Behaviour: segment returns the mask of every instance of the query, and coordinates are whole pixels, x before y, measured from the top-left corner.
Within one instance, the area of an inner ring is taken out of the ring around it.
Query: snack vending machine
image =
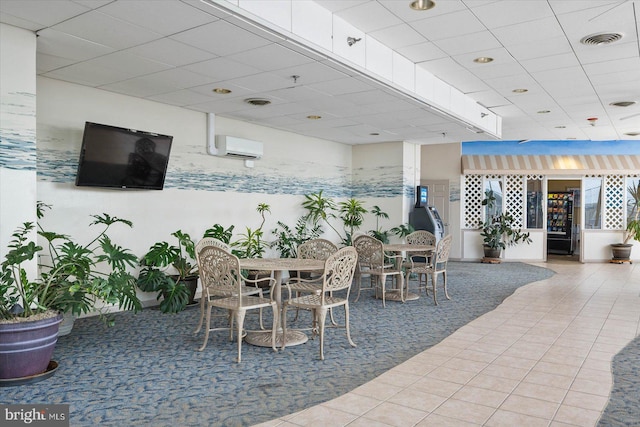
[[[573,218],[573,206],[574,196],[573,192],[549,192],[547,199],[547,251],[559,251],[566,252],[571,255],[574,251]]]

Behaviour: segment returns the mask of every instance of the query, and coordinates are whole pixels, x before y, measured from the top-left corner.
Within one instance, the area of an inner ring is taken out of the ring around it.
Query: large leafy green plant
[[[487,207],[487,216],[485,221],[481,226],[482,230],[480,234],[483,238],[483,245],[492,249],[502,249],[520,242],[527,243],[531,243],[530,234],[523,231],[515,226],[516,222],[512,215],[508,213],[497,212],[496,203],[496,197],[493,190],[487,190],[482,205]]]
[[[195,254],[195,243],[189,234],[178,230],[170,234],[176,239],[176,244],[172,244],[166,241],[155,242],[141,258],[139,262],[141,267],[136,283],[139,288],[146,292],[157,292],[157,298],[160,302],[160,311],[167,313],[176,313],[182,311],[189,302],[191,292],[185,282],[189,280],[196,280],[198,276],[198,271]],[[214,237],[228,244],[231,238],[234,226],[226,227],[216,224],[206,230],[203,237]]]
[[[298,219],[293,229],[279,220],[277,223],[277,228],[271,232],[276,236],[276,240],[271,243],[270,246],[277,249],[281,257],[286,258],[293,258],[297,257],[297,248],[303,243],[312,239],[318,238],[322,232],[322,228],[320,224],[311,222],[308,218],[303,216]]]
[[[46,240],[48,253],[44,253],[41,258],[48,261],[40,262],[40,277],[35,279],[28,278],[23,263],[34,258],[43,248],[28,239],[29,235],[36,226],[32,223],[27,222],[17,229],[9,245],[10,249],[2,264],[2,273],[0,277],[0,316],[5,319],[20,317],[27,318],[46,311],[68,312],[77,315],[97,311],[107,323],[112,324],[113,318],[105,313],[105,304],[117,306],[121,310],[141,310],[141,304],[136,294],[135,277],[128,271],[137,265],[137,259],[130,251],[114,243],[107,233],[111,226],[118,224],[133,227],[130,221],[104,214],[92,216],[91,227],[100,227],[95,237],[85,244],[78,243],[66,235],[45,230],[39,221],[37,228],[37,233]],[[37,208],[38,219],[43,219],[44,211],[51,207],[39,201]]]
[[[623,239],[623,243],[626,244],[632,239],[640,242],[640,183],[635,183],[628,187],[628,192],[632,197],[627,201],[631,208],[632,218],[628,222]]]

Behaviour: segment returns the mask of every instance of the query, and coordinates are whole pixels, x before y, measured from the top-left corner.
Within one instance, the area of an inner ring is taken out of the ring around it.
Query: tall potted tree
[[[629,242],[632,240],[640,241],[640,183],[636,183],[628,186],[628,194],[631,196],[628,200],[630,218],[625,229],[622,243],[611,244],[612,252],[612,258],[611,262],[619,263],[622,262],[630,262],[630,257],[633,244]]]

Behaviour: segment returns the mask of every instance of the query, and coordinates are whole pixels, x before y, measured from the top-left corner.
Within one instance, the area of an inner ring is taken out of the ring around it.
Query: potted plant
[[[47,240],[50,262],[40,264],[40,277],[35,279],[29,278],[23,264],[33,259],[44,249],[28,238],[37,227],[28,221],[17,229],[2,264],[0,279],[0,368],[0,379],[19,379],[46,373],[57,338],[59,324],[62,320],[62,313],[81,314],[96,310],[109,326],[114,323],[112,317],[104,314],[104,303],[117,305],[119,309],[140,311],[142,305],[136,295],[135,278],[127,269],[136,265],[136,257],[130,251],[115,244],[106,233],[111,226],[117,223],[133,226],[129,221],[103,214],[93,216],[94,220],[90,225],[103,227],[95,238],[87,244],[78,244],[68,236],[44,230],[38,223],[38,234]],[[50,206],[39,202],[37,206],[37,216],[41,220],[44,210]]]
[[[628,201],[630,215],[630,219],[624,232],[622,243],[611,244],[612,252],[613,257],[611,261],[620,263],[626,261],[630,262],[630,256],[633,245],[633,243],[629,243],[632,239],[640,242],[640,183],[636,183],[628,186],[628,192],[631,196]]]
[[[515,226],[515,220],[511,214],[507,212],[497,212],[496,197],[492,189],[485,191],[485,198],[482,202],[482,206],[487,206],[487,216],[485,222],[481,224],[482,231],[480,234],[483,239],[483,246],[485,258],[493,260],[499,260],[502,250],[509,246],[522,242],[527,243],[531,243],[530,234],[523,231]]]
[[[160,310],[165,313],[176,313],[184,310],[188,304],[193,303],[198,281],[197,266],[195,259],[195,244],[189,234],[178,230],[170,234],[177,239],[177,244],[171,244],[165,241],[157,242],[151,246],[148,252],[144,254],[140,260],[141,269],[136,282],[137,286],[144,292],[157,292],[157,298],[160,302]]]
[[[322,232],[321,224],[310,222],[307,216],[299,217],[293,229],[279,220],[277,223],[277,228],[271,231],[278,238],[270,243],[270,247],[275,248],[282,258],[293,258],[297,257],[297,247],[301,244],[312,239],[318,238]]]
[[[259,203],[256,209],[261,216],[262,220],[260,226],[254,230],[246,226],[246,232],[240,235],[239,239],[231,243],[233,253],[239,258],[261,258],[269,244],[263,238],[264,233],[262,229],[266,220],[265,216],[266,212],[270,212],[270,205],[263,203]],[[272,271],[249,271],[245,273],[248,279],[255,280],[265,277],[270,277]],[[265,281],[263,286],[268,287],[268,282]]]
[[[323,220],[341,239],[343,245],[347,246],[351,245],[352,237],[354,233],[362,224],[364,220],[364,216],[368,211],[360,200],[353,198],[347,200],[336,204],[332,199],[324,197],[322,190],[317,193],[306,195],[302,206],[308,211],[307,215],[311,220],[316,221]],[[333,226],[329,220],[331,218],[338,218],[342,220],[344,233],[342,233]]]

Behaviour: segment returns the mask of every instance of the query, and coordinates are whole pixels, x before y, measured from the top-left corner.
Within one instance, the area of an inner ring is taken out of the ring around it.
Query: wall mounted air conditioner
[[[208,150],[209,154],[219,156],[249,160],[260,159],[263,154],[263,143],[256,141],[246,139],[227,135],[215,135],[215,147],[212,147],[209,142]]]

